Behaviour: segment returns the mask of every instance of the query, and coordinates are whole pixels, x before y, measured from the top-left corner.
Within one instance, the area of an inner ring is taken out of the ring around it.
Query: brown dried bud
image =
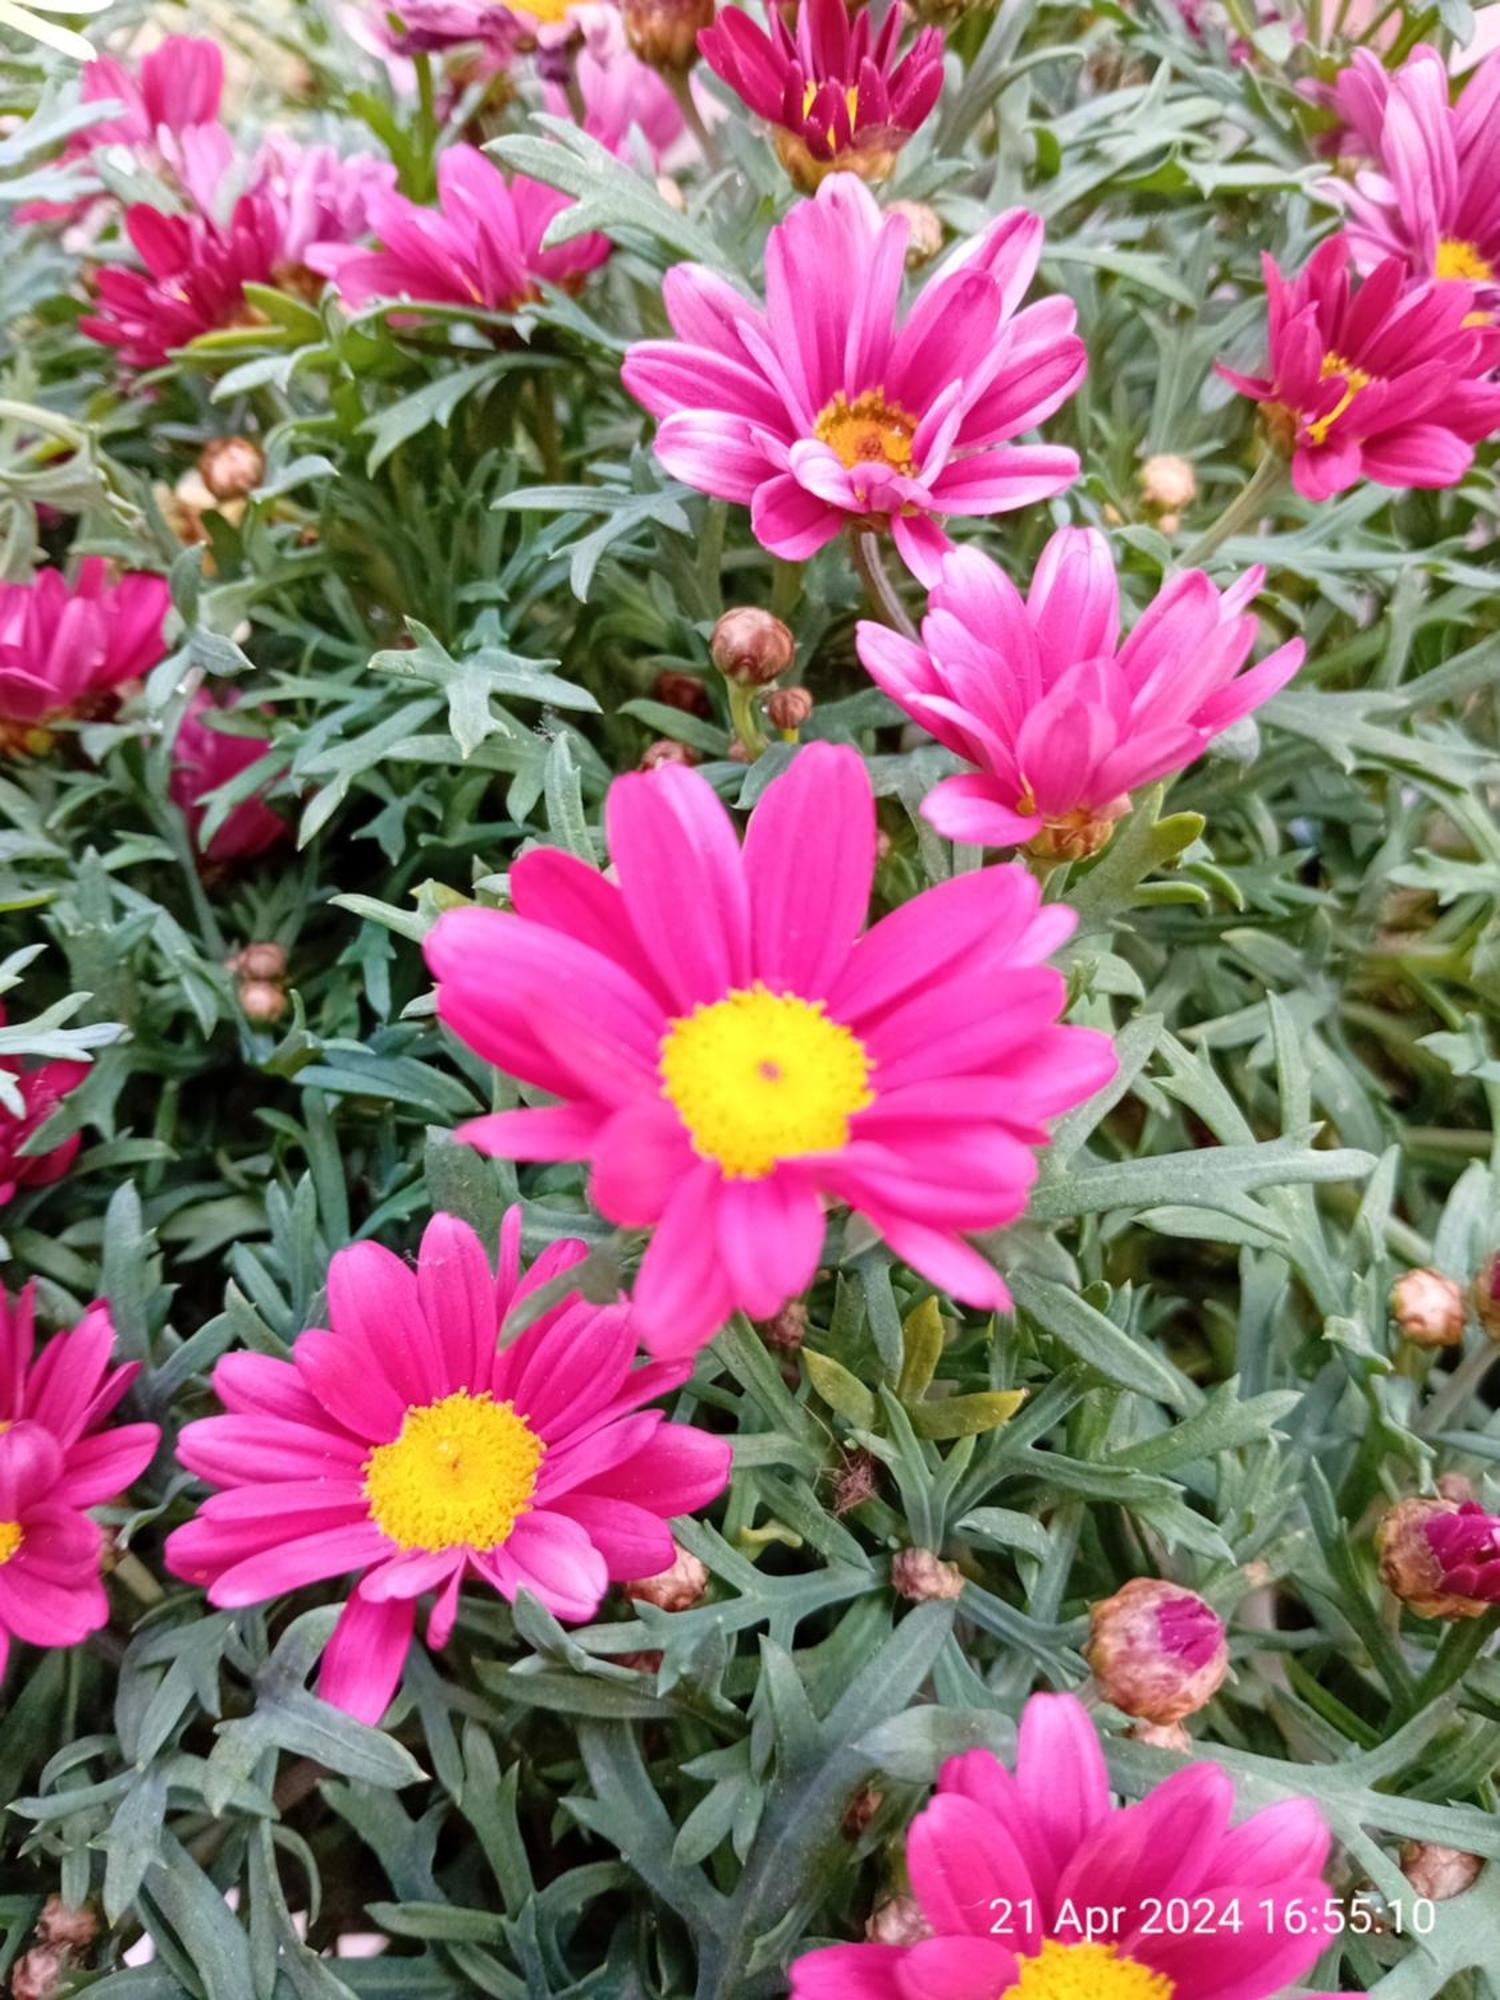
[[[878,1488],[878,1463],[868,1449],[858,1448],[846,1456],[835,1483],[833,1499],[833,1513],[841,1517],[874,1497]]]
[[[1462,1289],[1454,1280],[1432,1268],[1412,1268],[1399,1275],[1391,1288],[1389,1308],[1403,1338],[1420,1347],[1439,1348],[1462,1344],[1467,1316]]]
[[[1198,486],[1195,468],[1189,460],[1176,454],[1154,454],[1146,459],[1139,470],[1138,479],[1144,499],[1151,507],[1175,511],[1190,505],[1197,498]]]
[[[198,459],[198,471],[210,494],[218,501],[243,500],[260,485],[265,473],[265,454],[257,443],[241,435],[211,440],[203,446]]]
[[[68,1967],[67,1955],[47,1946],[41,1946],[28,1951],[16,1964],[11,1975],[10,1992],[14,2000],[50,2000],[61,1991],[61,1981]]]
[[[705,718],[712,716],[712,703],[707,687],[698,676],[677,670],[665,669],[658,674],[653,687],[654,699],[682,712]]]
[[[772,1319],[759,1323],[758,1331],[766,1347],[776,1353],[796,1353],[804,1343],[807,1319],[807,1308],[802,1300],[789,1300]]]
[[[647,771],[666,765],[693,766],[700,761],[698,755],[688,746],[674,739],[661,738],[648,745],[640,760],[640,769]]]
[[[53,1894],[48,1897],[36,1926],[36,1934],[41,1943],[61,1949],[86,1950],[98,1935],[100,1927],[97,1916],[87,1905],[70,1908],[59,1895]]]
[[[645,1674],[655,1675],[661,1667],[664,1655],[660,1649],[620,1654],[614,1657],[617,1665]]]
[[[1444,1566],[1427,1532],[1434,1521],[1457,1517],[1463,1511],[1462,1503],[1439,1498],[1410,1497],[1392,1506],[1377,1528],[1375,1540],[1383,1582],[1393,1595],[1420,1617],[1453,1620],[1479,1617],[1491,1608],[1487,1603],[1446,1590]]]
[[[650,1577],[629,1582],[624,1585],[626,1595],[634,1601],[648,1603],[668,1612],[677,1612],[689,1609],[701,1600],[708,1586],[709,1572],[699,1558],[675,1544],[676,1550],[674,1561],[667,1569]]]
[[[791,667],[796,651],[794,636],[782,620],[760,607],[736,607],[724,613],[715,625],[710,644],[712,661],[726,679],[745,687],[767,687]]]
[[[1137,1578],[1091,1608],[1091,1635],[1085,1653],[1105,1700],[1126,1713],[1161,1726],[1178,1722],[1202,1709],[1224,1683],[1230,1664],[1224,1625],[1204,1599],[1185,1587],[1161,1579]]]
[[[1070,862],[1092,857],[1103,850],[1111,840],[1116,822],[1130,811],[1131,802],[1128,795],[1122,795],[1108,805],[1096,810],[1080,807],[1044,824],[1041,830],[1026,845],[1026,851],[1037,859],[1055,862]]]
[[[791,737],[809,720],[814,710],[814,697],[805,687],[799,687],[776,689],[769,697],[766,705],[768,718],[772,726]]]
[[[1471,1293],[1474,1310],[1486,1335],[1492,1340],[1500,1341],[1500,1252],[1493,1253],[1484,1260],[1474,1278]]]
[[[867,1784],[854,1794],[845,1810],[841,1823],[841,1831],[845,1839],[851,1842],[857,1841],[875,1818],[884,1801],[884,1793]]]
[[[273,941],[262,941],[248,944],[231,963],[242,979],[254,981],[284,981],[288,967],[287,954],[281,945]]]
[[[1162,1724],[1137,1720],[1124,1732],[1131,1739],[1156,1748],[1177,1752],[1186,1752],[1192,1748],[1192,1738],[1181,1722]]]
[[[891,1898],[878,1906],[867,1920],[865,1928],[866,1939],[874,1943],[895,1947],[908,1947],[922,1942],[934,1934],[917,1901],[911,1896],[902,1895]]]
[[[943,1560],[931,1549],[909,1548],[897,1552],[892,1560],[891,1573],[892,1585],[899,1595],[913,1602],[958,1599],[962,1593],[965,1579],[957,1565]]]
[[[289,1005],[286,993],[280,985],[266,980],[245,980],[240,983],[239,992],[240,1004],[247,1019],[258,1025],[271,1025],[281,1020],[286,1013]]]
[[[715,0],[624,0],[622,9],[626,38],[634,55],[657,70],[686,72],[698,58],[698,35],[701,29],[711,26],[715,16]]]
[[[930,262],[942,248],[944,240],[943,224],[936,212],[927,204],[898,198],[887,205],[886,214],[905,216],[909,224],[909,234],[905,260],[908,270],[916,270]]]
[[[1436,1903],[1451,1900],[1472,1888],[1483,1868],[1481,1857],[1443,1845],[1407,1840],[1400,1852],[1400,1868],[1417,1896]]]

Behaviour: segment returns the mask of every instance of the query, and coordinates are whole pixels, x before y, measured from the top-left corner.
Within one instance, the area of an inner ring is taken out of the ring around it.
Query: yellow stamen
[[[851,134],[857,122],[858,110],[858,86],[849,86],[844,93]],[[815,98],[822,86],[816,80],[806,83],[802,111],[805,120],[810,116]],[[837,145],[835,127],[830,123],[825,132],[829,145]]]
[[[767,1177],[781,1161],[847,1144],[850,1118],[874,1103],[868,1052],[847,1026],[826,1017],[824,1003],[772,992],[759,982],[671,1021],[660,1048],[662,1092],[680,1116],[699,1155],[716,1162],[730,1179],[757,1179]]]
[[[488,1393],[458,1391],[428,1405],[409,1407],[396,1440],[374,1448],[366,1462],[364,1488],[374,1523],[400,1547],[437,1552],[466,1546],[485,1551],[504,1543],[532,1502],[545,1445],[508,1402],[495,1402]]]
[[[1325,381],[1339,375],[1345,380],[1345,390],[1337,403],[1328,413],[1307,423],[1308,434],[1316,444],[1321,445],[1326,441],[1330,428],[1349,408],[1360,391],[1369,386],[1374,378],[1334,352],[1328,352],[1323,358],[1320,370],[1320,378]]]
[[[1436,254],[1434,274],[1438,280],[1463,280],[1482,283],[1489,283],[1495,276],[1494,268],[1473,243],[1453,238],[1442,238],[1439,243]]]
[[[887,400],[882,390],[865,390],[850,403],[842,393],[835,396],[815,421],[814,436],[832,447],[844,466],[852,470],[863,464],[883,463],[901,472],[911,471],[913,440],[918,420],[898,404]]]
[[[523,9],[541,23],[553,25],[565,22],[578,0],[519,0]]]
[[[1114,1946],[1096,1943],[1070,1944],[1048,1940],[1037,1956],[1021,1959],[1018,1977],[1006,2000],[1172,2000],[1174,1981],[1134,1960],[1122,1958]]]
[[[0,1521],[0,1566],[8,1563],[20,1548],[23,1538],[21,1523],[13,1521]]]

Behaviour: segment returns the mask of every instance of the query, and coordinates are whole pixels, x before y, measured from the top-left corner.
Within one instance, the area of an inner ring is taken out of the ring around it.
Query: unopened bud
[[[31,1949],[19,1960],[11,1974],[10,1991],[13,2000],[51,2000],[61,1992],[61,1983],[67,1967],[67,1958],[61,1953],[47,1945]]]
[[[265,980],[244,980],[239,987],[240,1004],[247,1020],[258,1025],[270,1025],[279,1021],[285,1014],[289,1004],[285,991],[279,984]]]
[[[715,666],[729,680],[746,687],[767,687],[791,667],[796,651],[794,636],[784,622],[766,610],[751,606],[734,608],[724,613],[716,623],[709,646]]]
[[[56,1893],[48,1897],[36,1926],[36,1934],[41,1943],[61,1949],[86,1950],[99,1934],[99,1920],[87,1905],[71,1907]]]
[[[1026,845],[1026,851],[1039,860],[1055,862],[1072,862],[1092,857],[1102,851],[1112,838],[1116,823],[1129,811],[1131,802],[1128,795],[1121,796],[1100,808],[1079,807],[1047,823]]]
[[[645,1674],[654,1675],[660,1670],[664,1657],[663,1651],[657,1650],[647,1650],[620,1654],[613,1657],[617,1665]]]
[[[1462,1344],[1467,1316],[1462,1290],[1455,1281],[1439,1271],[1426,1267],[1409,1269],[1395,1279],[1389,1298],[1390,1311],[1403,1338],[1416,1345],[1430,1349]]]
[[[1471,1295],[1474,1310],[1486,1335],[1493,1340],[1500,1341],[1500,1251],[1487,1257],[1481,1265],[1473,1281]]]
[[[876,1816],[884,1802],[884,1794],[871,1786],[863,1786],[851,1799],[841,1820],[841,1830],[845,1839],[852,1842],[859,1839]]]
[[[1146,459],[1139,470],[1138,479],[1144,499],[1152,507],[1175,511],[1190,505],[1197,497],[1198,487],[1195,469],[1190,460],[1175,454],[1154,454]]]
[[[285,978],[288,967],[287,954],[281,945],[272,940],[248,944],[231,963],[242,978],[253,981],[280,981]]]
[[[1203,1599],[1185,1587],[1161,1579],[1137,1578],[1091,1608],[1091,1635],[1085,1653],[1105,1700],[1126,1713],[1155,1724],[1174,1724],[1204,1708],[1223,1684],[1229,1670],[1229,1652],[1223,1623]]]
[[[1453,1620],[1479,1617],[1491,1608],[1487,1602],[1454,1588],[1434,1528],[1440,1537],[1452,1531],[1445,1524],[1462,1521],[1472,1510],[1465,1504],[1444,1499],[1418,1496],[1400,1501],[1383,1517],[1375,1538],[1382,1579],[1393,1595],[1421,1618]],[[1482,1511],[1474,1507],[1471,1512],[1483,1520]]]
[[[698,37],[700,30],[711,26],[715,17],[715,0],[623,0],[622,11],[626,38],[634,55],[657,70],[682,73],[691,68],[698,58]]]
[[[1130,1726],[1125,1733],[1131,1739],[1155,1748],[1177,1752],[1188,1752],[1192,1746],[1192,1737],[1181,1722],[1162,1724],[1138,1720]]]
[[[661,703],[683,712],[706,718],[712,715],[712,703],[706,686],[698,676],[677,670],[665,669],[658,674],[653,689],[654,698]]]
[[[766,706],[768,719],[774,727],[789,737],[793,736],[809,721],[814,709],[814,698],[805,687],[775,689],[769,697]]]
[[[693,766],[700,762],[697,754],[688,746],[674,739],[661,738],[648,745],[640,760],[640,769],[649,771],[665,765]]]
[[[901,1948],[916,1945],[933,1936],[932,1928],[915,1898],[903,1895],[891,1898],[878,1906],[867,1920],[864,1931],[868,1941],[886,1946]]]
[[[215,500],[224,501],[244,499],[260,485],[265,473],[265,454],[257,443],[241,435],[209,440],[200,451],[198,469],[204,484]]]
[[[701,1600],[708,1586],[709,1572],[700,1559],[678,1545],[673,1563],[665,1570],[650,1577],[629,1582],[624,1585],[626,1595],[634,1601],[651,1604],[664,1611],[677,1612],[689,1609]]]
[[[897,1552],[892,1561],[891,1572],[892,1585],[899,1595],[913,1602],[957,1599],[964,1589],[964,1578],[957,1565],[943,1560],[931,1549],[909,1548]]]
[[[930,262],[941,250],[944,240],[943,224],[935,211],[927,204],[898,198],[887,205],[886,214],[905,216],[910,226],[905,260],[908,270],[916,270]]]
[[[766,1347],[777,1353],[796,1353],[804,1343],[807,1319],[806,1304],[800,1300],[792,1300],[787,1302],[773,1318],[759,1324],[759,1332]]]
[[[1479,1857],[1467,1852],[1438,1844],[1407,1840],[1400,1852],[1401,1870],[1417,1896],[1435,1903],[1451,1900],[1472,1888],[1482,1870],[1483,1862]]]

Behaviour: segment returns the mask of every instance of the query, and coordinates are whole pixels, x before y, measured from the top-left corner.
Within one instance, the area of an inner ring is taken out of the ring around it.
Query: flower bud
[[[648,1650],[636,1652],[624,1653],[613,1656],[616,1664],[643,1674],[654,1675],[659,1672],[664,1658],[664,1653],[660,1650]]]
[[[680,671],[668,669],[659,673],[653,687],[654,698],[664,705],[704,718],[710,717],[713,711],[708,689],[698,676]]]
[[[835,1517],[847,1514],[874,1497],[878,1489],[878,1466],[873,1454],[861,1447],[849,1453],[845,1458],[835,1481],[832,1506]]]
[[[1407,1840],[1400,1852],[1400,1868],[1417,1896],[1435,1903],[1450,1900],[1463,1894],[1473,1886],[1483,1868],[1483,1861],[1473,1854],[1438,1844]]]
[[[1426,1267],[1409,1269],[1397,1277],[1390,1293],[1389,1308],[1402,1337],[1415,1345],[1428,1348],[1440,1348],[1462,1344],[1467,1316],[1462,1290],[1456,1282],[1439,1271]]]
[[[41,1943],[61,1949],[77,1951],[85,1951],[98,1935],[100,1926],[96,1914],[86,1905],[70,1908],[57,1893],[48,1896],[36,1927],[36,1935]]]
[[[285,991],[279,984],[265,980],[245,980],[240,983],[239,990],[240,1003],[247,1020],[257,1025],[271,1025],[277,1022],[286,1014],[289,1003]]]
[[[759,1324],[759,1332],[766,1347],[777,1353],[796,1353],[804,1344],[807,1316],[806,1304],[800,1300],[792,1300],[787,1302],[773,1318]]]
[[[1222,1686],[1229,1670],[1229,1652],[1223,1623],[1207,1603],[1192,1590],[1164,1580],[1137,1577],[1091,1609],[1091,1639],[1084,1650],[1104,1699],[1124,1712],[1154,1724],[1169,1725],[1200,1711]]]
[[[623,0],[622,11],[626,38],[633,53],[648,65],[663,71],[687,72],[698,59],[698,32],[714,23],[716,0]]]
[[[892,1947],[908,1947],[922,1942],[934,1934],[916,1898],[903,1895],[891,1898],[879,1905],[867,1920],[864,1933],[870,1942]]]
[[[853,1842],[860,1838],[874,1819],[884,1802],[884,1793],[867,1784],[854,1794],[846,1809],[841,1822],[841,1832],[846,1840]]]
[[[910,225],[905,262],[908,270],[917,270],[931,261],[942,248],[944,240],[943,224],[936,212],[928,204],[902,199],[888,203],[886,214],[904,216]]]
[[[921,1548],[908,1548],[897,1552],[892,1561],[891,1583],[899,1595],[911,1601],[955,1600],[962,1594],[964,1578],[957,1565],[940,1559],[934,1551]]]
[[[1474,1310],[1486,1335],[1492,1340],[1500,1341],[1500,1253],[1493,1253],[1483,1261],[1473,1281],[1471,1295]]]
[[[730,681],[751,688],[768,686],[790,667],[795,655],[795,640],[789,628],[773,614],[757,607],[738,607],[725,612],[716,623],[709,646],[715,667]]]
[[[691,767],[700,761],[696,753],[688,746],[674,739],[660,738],[648,745],[640,760],[640,770],[649,771],[668,764]]]
[[[1197,496],[1198,488],[1195,469],[1190,461],[1176,454],[1154,454],[1146,459],[1139,470],[1138,479],[1144,499],[1151,507],[1175,511],[1190,505]]]
[[[707,1589],[710,1574],[702,1561],[679,1545],[674,1545],[676,1549],[674,1561],[667,1569],[650,1577],[629,1582],[624,1585],[626,1595],[634,1601],[648,1603],[668,1612],[677,1612],[689,1609],[701,1600]]]
[[[1494,1522],[1476,1505],[1438,1498],[1412,1497],[1398,1502],[1381,1520],[1375,1539],[1382,1578],[1390,1592],[1419,1617],[1450,1620],[1476,1618],[1490,1609],[1490,1603],[1476,1594],[1480,1565],[1488,1554],[1494,1568]]]
[[[280,981],[285,979],[288,967],[287,954],[281,945],[273,941],[249,943],[232,962],[233,968],[244,979],[252,981]]]
[[[1046,824],[1026,845],[1026,851],[1037,859],[1054,862],[1070,862],[1092,857],[1102,851],[1112,838],[1115,824],[1130,811],[1129,795],[1122,795],[1108,805],[1097,809],[1079,807]]]
[[[198,471],[207,490],[218,501],[244,500],[260,484],[265,472],[265,454],[257,443],[241,435],[211,440],[203,446],[198,459]]]
[[[810,718],[814,709],[814,698],[808,690],[800,687],[780,688],[772,692],[767,701],[767,715],[772,726],[792,738]]]
[[[28,1951],[17,1963],[12,1971],[9,1991],[14,2000],[51,2000],[62,1991],[61,1983],[68,1965],[64,1955],[51,1947],[41,1946]]]

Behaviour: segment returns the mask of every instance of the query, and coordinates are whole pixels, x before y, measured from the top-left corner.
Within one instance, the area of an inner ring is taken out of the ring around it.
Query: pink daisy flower
[[[216,863],[257,857],[290,836],[290,825],[256,795],[234,806],[204,847],[199,836],[209,795],[261,759],[271,746],[269,737],[228,733],[214,727],[208,718],[218,711],[240,705],[232,701],[218,703],[202,689],[192,695],[173,744],[169,796],[186,814],[195,839],[207,860]]]
[[[947,1760],[932,1800],[909,1827],[906,1855],[912,1893],[931,1935],[911,1945],[855,1944],[811,1951],[791,1967],[793,2000],[1139,2000],[1271,2000],[1310,1970],[1329,1939],[1328,1832],[1311,1801],[1286,1800],[1230,1828],[1235,1791],[1227,1772],[1210,1760],[1179,1770],[1133,1807],[1115,1806],[1095,1729],[1082,1705],[1071,1695],[1037,1695],[1025,1705],[1014,1770],[983,1749]],[[1182,1898],[1191,1913],[1186,1935],[1165,1913]],[[1095,1912],[1091,1938],[1084,1912]]]
[[[859,657],[873,678],[905,711],[978,770],[941,781],[923,802],[924,817],[953,840],[1000,846],[1027,843],[1058,858],[1079,858],[1102,847],[1133,791],[1191,763],[1219,732],[1266,701],[1302,664],[1304,645],[1293,639],[1248,673],[1241,673],[1257,638],[1257,620],[1249,609],[1265,576],[1255,568],[1222,595],[1203,572],[1189,571],[1170,580],[1121,645],[1119,591],[1109,544],[1095,529],[1065,528],[1053,536],[1040,556],[1026,600],[999,566],[975,548],[945,556],[918,643],[874,622],[858,626]]]
[[[1418,45],[1394,74],[1369,50],[1357,50],[1333,91],[1335,105],[1374,163],[1350,184],[1333,180],[1327,188],[1348,213],[1347,238],[1357,265],[1367,272],[1389,257],[1402,258],[1417,279],[1457,279],[1500,288],[1500,55],[1481,62],[1454,104],[1448,67],[1436,48]]]
[[[211,332],[256,324],[260,316],[244,297],[247,282],[316,297],[321,288],[312,251],[366,233],[373,208],[394,189],[394,167],[367,154],[343,159],[328,148],[298,149],[283,143],[268,146],[260,157],[257,183],[237,200],[226,222],[205,214],[169,215],[142,203],[126,210],[125,228],[145,270],[111,265],[95,278],[98,311],[79,320],[80,329],[94,340],[116,347],[127,367],[144,370],[164,365],[174,351]]]
[[[610,1582],[658,1572],[675,1558],[668,1519],[707,1505],[727,1484],[730,1443],[644,1406],[687,1379],[687,1365],[641,1364],[627,1306],[592,1307],[574,1296],[541,1316],[509,1346],[499,1346],[500,1328],[512,1304],[585,1257],[581,1241],[554,1242],[524,1275],[519,1262],[521,1211],[514,1207],[504,1221],[498,1281],[473,1230],[440,1213],[426,1229],[416,1270],[374,1243],[356,1244],[331,1260],[328,1289],[331,1329],[303,1332],[288,1362],[244,1352],[220,1360],[213,1380],[228,1414],[188,1424],[178,1441],[181,1462],[220,1490],[166,1544],[173,1572],[207,1588],[213,1604],[239,1608],[334,1576],[360,1575],[322,1661],[321,1695],[373,1725],[389,1706],[412,1638],[417,1597],[436,1590],[426,1641],[440,1649],[450,1636],[466,1575],[513,1601],[524,1588],[561,1619],[591,1619]]]
[[[34,1286],[28,1286],[13,1303],[0,1291],[0,1674],[13,1638],[41,1646],[72,1646],[105,1625],[109,1606],[100,1574],[101,1531],[84,1510],[114,1500],[140,1475],[156,1452],[160,1434],[155,1423],[102,1427],[140,1369],[134,1362],[111,1368],[115,1333],[107,1303],[95,1303],[74,1331],[58,1334],[35,1354]]]
[[[508,60],[519,38],[509,10],[497,0],[393,0],[373,0],[371,11],[375,36],[394,52],[403,57],[426,53],[440,53],[459,46],[478,44]]]
[[[738,94],[750,110],[776,127],[777,154],[798,187],[810,193],[829,173],[848,170],[872,182],[889,176],[901,148],[934,109],[942,89],[944,38],[937,28],[921,29],[905,54],[899,49],[907,12],[899,0],[888,8],[876,31],[867,8],[851,12],[845,0],[798,0],[794,32],[775,3],[768,8],[769,34],[740,6],[726,6],[698,40],[703,59]]]
[[[633,128],[640,131],[658,168],[679,148],[691,153],[691,145],[684,146],[686,127],[681,106],[660,73],[634,55],[627,44],[621,17],[612,10],[602,31],[577,50],[572,71],[585,108],[584,129],[612,151],[624,152]],[[568,93],[561,82],[547,82],[544,87],[545,107],[553,116],[572,117]],[[705,116],[706,100],[698,107]]]
[[[443,154],[438,165],[438,208],[422,207],[391,191],[371,203],[369,224],[380,245],[372,250],[326,244],[309,253],[309,263],[332,279],[345,302],[355,310],[377,300],[398,299],[479,307],[509,313],[538,297],[540,282],[567,287],[604,262],[612,250],[608,239],[594,232],[547,251],[541,241],[553,218],[570,204],[567,196],[518,174],[508,180],[478,149],[459,143]]]
[[[81,1136],[77,1133],[42,1154],[23,1150],[88,1073],[88,1064],[63,1060],[48,1060],[28,1069],[13,1058],[0,1057],[0,1070],[11,1089],[0,1096],[0,1208],[10,1202],[21,1188],[51,1185],[64,1175],[79,1151]],[[8,1014],[0,999],[0,1028],[5,1025]],[[19,1109],[5,1100],[7,1094],[20,1099]]]
[[[1055,297],[1018,311],[1042,253],[1043,223],[1026,210],[1009,210],[928,279],[903,322],[898,310],[910,224],[903,215],[883,216],[870,191],[853,175],[835,174],[771,232],[766,261],[767,305],[761,311],[713,271],[687,264],[667,273],[663,297],[677,339],[638,343],[623,364],[624,385],[660,423],[654,450],[667,471],[706,494],[750,505],[756,538],[784,559],[805,560],[850,524],[888,527],[903,558],[923,581],[935,580],[937,560],[950,544],[938,518],[997,514],[1051,497],[1072,483],[1080,463],[1071,449],[1008,442],[1052,414],[1078,386],[1087,367],[1072,301]]]
[[[1325,500],[1365,477],[1392,488],[1441,487],[1457,484],[1472,463],[1475,444],[1500,430],[1500,385],[1490,378],[1500,358],[1500,327],[1476,320],[1473,286],[1452,281],[1412,286],[1403,260],[1388,258],[1361,283],[1351,282],[1347,240],[1337,235],[1322,243],[1303,270],[1288,280],[1269,256],[1263,259],[1268,293],[1270,359],[1266,376],[1248,376],[1218,363],[1219,374],[1263,405],[1272,442],[1290,458],[1293,485],[1307,500]]]
[[[130,572],[111,584],[106,561],[93,556],[80,563],[75,581],[69,584],[58,569],[42,569],[28,583],[0,584],[0,750],[46,749],[50,722],[87,712],[126,682],[146,673],[166,655],[163,625],[171,601],[164,577]]]
[[[1041,904],[1036,881],[1019,865],[967,874],[921,894],[863,934],[874,868],[876,828],[868,773],[853,749],[811,744],[762,795],[741,850],[730,816],[701,775],[674,764],[614,781],[605,819],[618,885],[553,847],[532,849],[510,871],[514,914],[476,907],[444,914],[425,942],[443,1022],[487,1060],[563,1102],[474,1120],[461,1133],[487,1153],[526,1160],[589,1160],[594,1203],[616,1224],[655,1228],[634,1289],[635,1313],[653,1353],[690,1353],[737,1308],[764,1320],[811,1283],[823,1249],[825,1197],[864,1213],[902,1258],[965,1301],[998,1309],[1009,1302],[1000,1274],[964,1237],[1014,1221],[1024,1209],[1047,1119],[1087,1097],[1115,1071],[1113,1047],[1102,1033],[1057,1025],[1065,982],[1043,962],[1074,926],[1069,910]]]

